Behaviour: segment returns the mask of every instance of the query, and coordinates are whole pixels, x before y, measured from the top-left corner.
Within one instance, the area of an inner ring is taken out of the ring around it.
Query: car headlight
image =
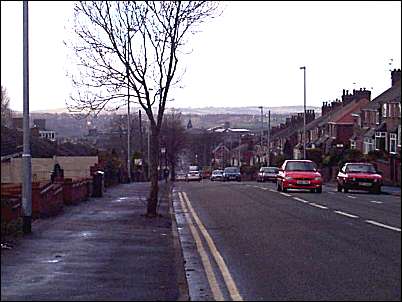
[[[286,180],[293,180],[295,178],[289,177],[285,177]]]
[[[319,181],[323,180],[322,179],[321,177],[315,177],[314,180]]]

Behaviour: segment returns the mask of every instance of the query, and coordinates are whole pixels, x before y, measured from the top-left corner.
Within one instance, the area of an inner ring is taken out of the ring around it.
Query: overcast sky
[[[202,32],[193,37],[191,44],[193,52],[180,60],[187,70],[182,83],[183,89],[174,90],[171,96],[174,100],[168,107],[194,107],[217,106],[227,107],[248,106],[261,106],[265,107],[303,105],[303,71],[298,68],[306,65],[307,83],[307,105],[321,106],[322,102],[342,97],[342,89],[366,88],[372,90],[373,98],[391,86],[390,69],[401,68],[401,1],[337,2],[224,2],[225,9],[222,16],[201,27]],[[62,42],[67,36],[67,20],[72,17],[73,2],[35,2],[29,2],[30,92],[30,111],[63,108],[71,90],[70,78],[65,77],[69,62],[65,60],[68,52]],[[11,109],[22,111],[22,2],[1,1],[1,84],[5,86],[11,99]]]

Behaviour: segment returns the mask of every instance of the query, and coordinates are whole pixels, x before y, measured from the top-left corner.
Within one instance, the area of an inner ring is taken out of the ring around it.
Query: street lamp
[[[128,42],[126,44],[126,65],[127,87],[127,95],[128,93],[127,100],[127,163],[128,183],[132,182],[131,181],[131,161],[130,157],[131,153],[130,138],[131,134],[130,123],[130,92],[129,65],[129,57],[130,37],[130,31],[133,31],[133,29],[129,27],[127,29]]]
[[[263,142],[263,106],[259,106],[258,108],[260,108],[261,112],[261,152],[262,154]]]
[[[23,166],[22,199],[23,229],[23,233],[27,234],[31,233],[32,209],[32,192],[31,157],[30,139],[29,116],[29,46],[28,23],[28,1],[23,1],[23,152],[22,156]]]
[[[303,159],[306,159],[306,67],[304,66],[299,68],[304,71],[304,106],[303,123]]]

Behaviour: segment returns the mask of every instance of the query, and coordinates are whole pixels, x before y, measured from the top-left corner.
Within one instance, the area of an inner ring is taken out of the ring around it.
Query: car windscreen
[[[261,168],[261,172],[270,173],[278,173],[279,169],[277,168],[272,168],[269,167],[265,168]]]
[[[346,172],[353,173],[376,173],[375,167],[371,165],[361,164],[350,164],[346,166]]]
[[[227,173],[238,173],[240,172],[238,168],[225,168],[224,172]]]
[[[314,163],[312,162],[288,162],[286,165],[285,170],[288,171],[316,171],[316,168]]]
[[[217,171],[213,171],[212,174],[215,175],[220,175],[224,172],[219,170]]]

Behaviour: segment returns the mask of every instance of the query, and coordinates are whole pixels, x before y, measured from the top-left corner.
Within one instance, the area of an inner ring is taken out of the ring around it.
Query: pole
[[[241,164],[241,149],[240,151],[241,147],[241,134],[239,134],[239,152],[238,156],[239,155],[238,165],[240,168]]]
[[[131,153],[130,138],[131,131],[130,130],[130,103],[129,74],[129,47],[130,41],[129,28],[127,28],[128,41],[126,49],[127,60],[126,63],[127,84],[127,91],[128,95],[127,106],[127,163],[128,183],[132,182],[131,181],[131,168],[130,157]]]
[[[148,171],[148,178],[150,178],[150,121],[148,122],[147,135],[147,145],[148,161],[147,169]]]
[[[268,152],[267,165],[270,166],[270,109],[268,112],[268,135],[267,140],[268,148]]]
[[[304,66],[299,68],[304,70],[304,106],[303,123],[303,159],[306,159],[306,67]]]
[[[23,1],[23,153],[22,157],[23,161],[23,184],[22,201],[23,223],[23,233],[27,234],[31,233],[32,209],[32,192],[31,165],[30,142],[29,113],[29,57],[28,12],[28,1]]]
[[[263,145],[263,107],[261,106],[258,107],[261,109],[261,155],[263,151],[263,149],[262,151]]]

